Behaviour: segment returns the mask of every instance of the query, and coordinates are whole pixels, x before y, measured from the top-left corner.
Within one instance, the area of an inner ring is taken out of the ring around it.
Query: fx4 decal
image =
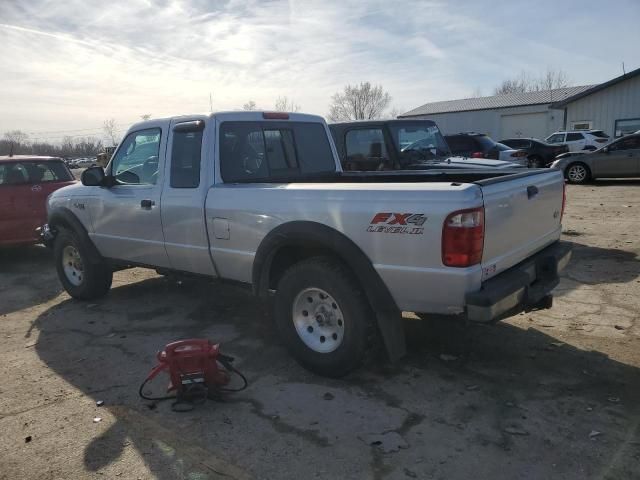
[[[425,229],[421,226],[427,221],[427,216],[423,214],[405,213],[393,213],[381,212],[375,214],[371,221],[367,229],[368,232],[375,233],[411,234],[423,234]]]

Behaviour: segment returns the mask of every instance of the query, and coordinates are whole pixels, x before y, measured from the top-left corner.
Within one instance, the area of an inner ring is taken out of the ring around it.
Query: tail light
[[[563,217],[565,209],[566,203],[566,180],[563,184],[563,191],[562,204],[560,218],[560,222],[562,222]]]
[[[516,151],[511,154],[511,157],[516,157],[516,158],[520,157],[524,157],[527,156],[527,153],[528,152],[520,150],[522,151]]]
[[[485,156],[483,152],[474,152],[471,154],[471,158],[485,158]]]
[[[602,138],[599,138],[595,139],[595,142],[600,143],[605,143],[609,140],[607,139]]]
[[[480,263],[482,257],[484,242],[484,207],[457,211],[448,215],[443,225],[442,242],[442,261],[445,266],[454,267],[468,267]]]

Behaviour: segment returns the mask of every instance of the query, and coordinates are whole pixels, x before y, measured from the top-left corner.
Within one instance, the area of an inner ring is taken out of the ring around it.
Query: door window
[[[171,160],[170,179],[170,186],[173,188],[197,188],[200,184],[201,157],[202,137],[203,131],[174,131]]]
[[[624,138],[610,145],[609,148],[610,151],[616,151],[629,150],[640,149],[640,137],[630,137],[628,138]]]
[[[391,167],[391,162],[387,150],[383,130],[379,128],[372,128],[370,129],[354,129],[347,132],[345,140],[346,148],[346,155],[345,170],[355,170],[364,171],[379,170]]]
[[[579,141],[584,139],[584,137],[582,133],[568,133],[567,136],[567,141]]]
[[[161,130],[157,128],[130,133],[125,139],[117,151],[111,162],[111,173],[115,178],[118,183],[128,185],[156,185],[158,172],[159,150],[161,135]]]
[[[564,142],[565,134],[554,134],[547,138],[547,142],[550,143],[562,143]]]

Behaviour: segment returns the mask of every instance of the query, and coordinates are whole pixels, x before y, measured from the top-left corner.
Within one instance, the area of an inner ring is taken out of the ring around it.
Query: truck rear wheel
[[[372,338],[375,332],[373,314],[365,295],[352,273],[343,265],[329,257],[315,257],[295,264],[284,273],[278,284],[275,300],[275,319],[281,336],[286,346],[299,363],[308,369],[321,375],[332,377],[341,377],[358,367],[364,360],[368,347],[373,344]]]
[[[104,262],[92,263],[89,256],[88,246],[74,233],[65,229],[61,229],[56,237],[54,245],[54,257],[58,276],[64,288],[71,297],[84,300],[94,299],[105,295],[111,287],[113,271]]]

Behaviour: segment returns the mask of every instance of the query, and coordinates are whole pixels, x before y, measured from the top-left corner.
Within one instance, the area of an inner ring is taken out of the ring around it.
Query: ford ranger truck
[[[401,172],[343,172],[328,127],[321,117],[296,113],[264,112],[231,112],[150,120],[132,125],[105,169],[95,166],[83,172],[82,183],[58,190],[48,198],[48,224],[41,229],[46,243],[52,246],[58,275],[65,290],[74,298],[86,300],[101,297],[109,291],[114,270],[138,266],[152,268],[161,273],[186,273],[248,284],[256,295],[272,300],[275,324],[285,345],[298,361],[313,371],[328,376],[342,376],[359,366],[379,335],[393,362],[406,352],[401,312],[459,317],[478,322],[493,322],[525,309],[550,307],[550,295],[570,257],[570,246],[559,241],[564,203],[564,179],[558,170],[490,170],[476,171],[437,169],[412,175]]]

